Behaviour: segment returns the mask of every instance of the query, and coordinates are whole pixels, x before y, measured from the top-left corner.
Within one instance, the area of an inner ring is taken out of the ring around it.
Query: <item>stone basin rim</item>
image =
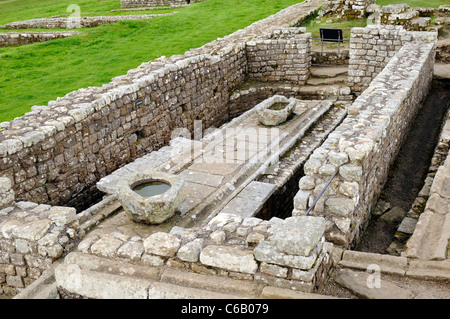
[[[144,196],[137,194],[140,196],[145,198],[149,197],[153,197],[161,195],[169,191],[172,187],[172,183],[171,183],[167,180],[160,178],[145,178],[134,182],[129,186],[132,191],[135,191],[135,188],[141,185],[154,182],[159,182],[165,184],[169,186],[169,189],[159,194],[154,195],[150,196]]]

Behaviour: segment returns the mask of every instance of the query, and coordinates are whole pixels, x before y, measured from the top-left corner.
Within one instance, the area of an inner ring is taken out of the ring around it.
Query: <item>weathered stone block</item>
[[[240,248],[236,247],[227,246],[209,245],[204,248],[200,254],[200,262],[206,265],[221,268],[226,270],[250,274],[254,274],[258,267],[251,250],[244,250]]]
[[[277,248],[277,250],[283,253],[299,256],[309,256],[314,249],[316,248],[324,233],[325,229],[325,220],[323,217],[305,216],[299,216],[295,217],[289,217],[287,218],[275,228],[272,240],[273,245]]]
[[[167,233],[159,232],[151,235],[144,240],[144,248],[146,253],[151,254],[157,255],[159,256],[170,257],[174,256],[177,252],[181,244],[181,240],[177,237]]]

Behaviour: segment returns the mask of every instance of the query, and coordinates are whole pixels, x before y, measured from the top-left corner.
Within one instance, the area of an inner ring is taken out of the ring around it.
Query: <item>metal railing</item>
[[[309,213],[314,207],[322,195],[330,184],[331,182],[337,174],[339,170],[337,168],[334,174],[333,174],[324,187],[317,197],[314,201],[312,205],[309,207],[304,216],[307,216]]]

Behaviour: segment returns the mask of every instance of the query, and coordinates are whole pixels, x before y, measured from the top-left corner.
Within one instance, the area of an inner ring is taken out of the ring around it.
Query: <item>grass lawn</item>
[[[405,3],[409,5],[411,7],[421,7],[434,8],[438,8],[440,5],[449,4],[449,0],[376,0],[376,4],[383,6],[385,5],[392,4],[400,4]]]
[[[190,49],[199,47],[217,38],[222,37],[277,12],[302,0],[208,0],[192,4],[187,7],[176,9],[177,14],[146,20],[122,22],[91,28],[78,29],[83,33],[74,37],[18,47],[0,48],[0,121],[8,121],[29,111],[33,105],[43,105],[74,90],[90,86],[100,86],[104,83],[109,83],[112,77],[121,75],[147,61],[163,56],[182,54]],[[67,14],[66,8],[73,0],[0,0],[0,24],[27,19]],[[77,0],[82,12],[101,12],[120,8],[120,0]]]

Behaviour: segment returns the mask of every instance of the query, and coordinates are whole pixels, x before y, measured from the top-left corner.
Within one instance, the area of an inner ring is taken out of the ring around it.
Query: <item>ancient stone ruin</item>
[[[311,85],[314,73],[309,33],[298,25],[323,5],[325,1],[315,0],[297,4],[241,30],[179,56],[164,57],[148,62],[102,86],[77,90],[44,106],[35,106],[24,116],[1,124],[0,147],[0,292],[23,298],[319,298],[331,279],[350,289],[367,278],[367,270],[375,264],[384,275],[449,281],[448,242],[450,235],[450,178],[448,152],[450,118],[447,112],[440,137],[440,164],[430,183],[429,198],[404,251],[398,256],[367,253],[352,250],[364,231],[410,124],[432,86],[437,32],[410,31],[400,26],[373,25],[352,29],[346,80],[343,84]],[[357,291],[357,295],[372,298],[415,298],[419,294],[383,281],[385,290]],[[163,183],[168,187],[148,195],[136,194],[136,187],[151,182]],[[360,15],[372,3],[355,1],[351,13]]]

